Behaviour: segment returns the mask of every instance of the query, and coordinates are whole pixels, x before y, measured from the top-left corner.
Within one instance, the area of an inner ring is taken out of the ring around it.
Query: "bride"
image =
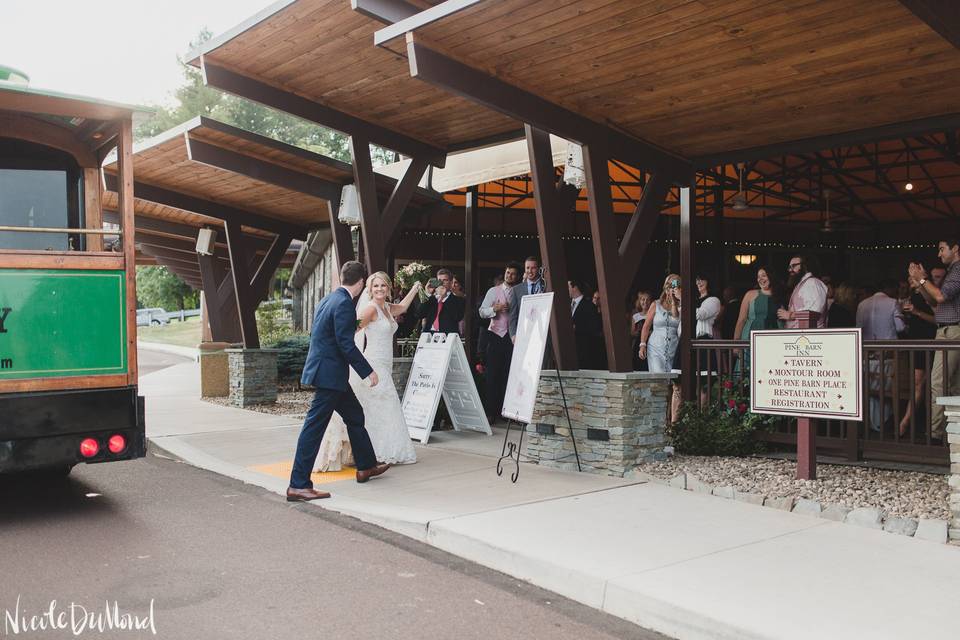
[[[364,411],[366,428],[379,462],[393,464],[408,464],[416,462],[416,454],[401,410],[400,399],[392,378],[393,350],[393,336],[398,326],[393,316],[405,313],[421,287],[419,281],[398,305],[389,303],[391,282],[387,273],[377,272],[368,278],[366,289],[361,293],[357,312],[359,321],[355,342],[377,374],[380,382],[373,388],[357,376],[356,372],[350,369],[349,383]],[[352,464],[351,450],[345,424],[338,414],[334,413],[326,430],[316,462],[314,472],[341,470],[343,464]]]

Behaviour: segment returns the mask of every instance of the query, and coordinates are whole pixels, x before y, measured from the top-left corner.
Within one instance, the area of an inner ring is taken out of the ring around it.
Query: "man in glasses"
[[[797,312],[810,311],[818,313],[817,328],[826,328],[827,294],[827,286],[815,275],[811,258],[795,254],[790,260],[788,266],[788,286],[792,291],[787,309],[779,309],[777,313],[778,320],[784,321],[786,329],[796,329],[800,327],[796,317]]]

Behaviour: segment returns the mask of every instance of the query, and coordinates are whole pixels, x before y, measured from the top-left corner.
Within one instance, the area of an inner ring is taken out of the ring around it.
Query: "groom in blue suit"
[[[356,478],[358,482],[365,482],[371,477],[382,474],[390,465],[377,463],[376,456],[364,424],[363,410],[349,384],[349,367],[353,367],[359,376],[374,386],[379,382],[377,375],[354,342],[357,322],[354,300],[363,289],[366,273],[364,265],[355,261],[348,261],[342,266],[340,274],[341,286],[323,299],[316,308],[309,349],[300,383],[316,387],[315,396],[300,433],[289,485],[286,496],[288,501],[304,501],[331,497],[329,493],[314,490],[310,476],[327,426],[334,410],[340,415],[346,426],[357,469]]]

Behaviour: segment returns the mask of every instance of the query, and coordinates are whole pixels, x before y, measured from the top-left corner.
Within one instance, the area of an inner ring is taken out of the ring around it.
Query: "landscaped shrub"
[[[283,337],[265,346],[269,348],[279,349],[277,360],[278,376],[278,382],[293,382],[298,381],[302,372],[308,352],[310,341],[309,334],[299,333]]]
[[[730,380],[721,380],[712,397],[702,408],[691,402],[685,403],[675,424],[668,426],[667,433],[679,453],[689,455],[745,456],[754,454],[763,450],[765,444],[755,438],[755,432],[769,429],[775,417],[751,413],[749,409],[749,399],[743,384],[735,384]]]

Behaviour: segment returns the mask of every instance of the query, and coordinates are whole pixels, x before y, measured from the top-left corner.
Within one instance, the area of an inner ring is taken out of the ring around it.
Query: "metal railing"
[[[942,425],[932,434],[933,406],[932,380],[935,357],[951,362],[960,358],[960,341],[930,340],[899,340],[895,341],[865,341],[863,351],[863,388],[864,422],[816,420],[818,454],[844,457],[850,460],[885,460],[938,465],[949,465],[949,453]],[[749,341],[696,340],[692,342],[695,382],[695,398],[686,398],[702,407],[719,402],[724,389],[732,390],[742,397],[749,398]],[[756,437],[778,448],[789,448],[796,445],[796,421],[790,417],[775,420],[771,429],[757,433]]]

